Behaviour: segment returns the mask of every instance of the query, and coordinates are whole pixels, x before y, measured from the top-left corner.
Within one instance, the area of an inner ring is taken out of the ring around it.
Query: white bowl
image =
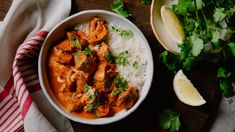
[[[142,33],[135,25],[125,18],[117,14],[108,11],[102,10],[86,10],[73,15],[69,17],[62,21],[53,28],[48,35],[43,44],[40,52],[38,66],[40,84],[44,93],[46,97],[54,108],[66,117],[74,121],[86,124],[98,125],[111,123],[122,119],[127,116],[135,110],[137,109],[137,108],[145,98],[147,95],[151,85],[153,74],[153,61],[151,51],[148,43],[146,39]],[[146,75],[146,79],[141,91],[140,92],[140,97],[136,103],[131,109],[124,111],[122,111],[116,114],[111,117],[108,117],[96,119],[88,119],[80,118],[71,114],[68,112],[66,110],[59,102],[55,96],[49,84],[46,72],[46,66],[48,50],[49,50],[53,43],[59,40],[65,36],[66,30],[66,29],[70,29],[76,25],[77,24],[86,22],[90,20],[95,16],[102,17],[108,23],[110,23],[131,29],[134,34],[140,40],[143,45],[147,60],[148,64],[147,65]]]
[[[163,22],[160,11],[162,6],[165,5],[169,7],[174,3],[176,4],[179,1],[177,0],[173,0],[175,1],[169,0],[152,0],[150,12],[150,21],[152,29],[155,35],[155,36],[163,47],[167,50],[171,52],[175,52],[178,53],[180,52],[180,48],[179,48],[177,43],[172,39],[167,30]]]

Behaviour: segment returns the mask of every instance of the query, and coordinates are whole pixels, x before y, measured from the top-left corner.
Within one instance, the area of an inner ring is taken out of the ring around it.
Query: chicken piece
[[[82,31],[77,31],[79,32],[73,31],[69,32],[67,32],[67,37],[69,38],[70,42],[75,48],[80,49],[83,47],[85,47],[87,45],[86,34]]]
[[[55,48],[60,50],[64,52],[72,53],[73,51],[77,49],[77,47],[71,43],[70,39],[66,39],[60,43],[59,44],[55,46]]]
[[[97,110],[97,113],[99,117],[104,117],[108,115],[109,115],[110,111],[110,107],[109,104],[105,103],[105,104],[99,106]]]
[[[108,93],[108,100],[110,104],[115,104],[116,101],[118,96],[113,94],[114,93],[110,93],[109,95]]]
[[[56,48],[53,48],[51,55],[53,58],[54,56],[55,61],[61,63],[62,64],[69,65],[71,62],[73,57],[72,54],[65,52],[64,52],[61,50],[55,47]]]
[[[76,54],[74,58],[75,62],[75,68],[79,70],[86,72],[84,73],[89,73],[90,77],[94,74],[97,68],[97,58],[95,54],[87,55],[86,54],[84,51],[79,52],[77,55]]]
[[[97,81],[104,81],[105,80],[105,76],[106,72],[107,62],[105,61],[104,61],[100,62],[100,64],[98,66],[98,68],[96,72],[95,71],[94,79]]]
[[[86,52],[81,51],[83,52],[79,52],[75,55],[74,59],[75,65],[75,69],[79,69],[82,65],[83,63],[87,61],[87,57],[85,53]]]
[[[67,71],[71,70],[70,69],[70,67],[68,66],[62,65],[64,64],[59,63],[56,61],[56,57],[52,55],[49,57],[49,59],[48,63],[49,69],[53,75],[53,76],[57,77],[61,77],[59,78],[62,79],[66,78]]]
[[[103,42],[99,45],[94,46],[92,45],[87,46],[92,50],[94,50],[97,54],[100,61],[106,61],[106,57],[105,59],[106,54],[110,53],[108,45],[105,43]]]
[[[94,81],[94,87],[98,88],[99,90],[99,92],[105,92],[106,91],[105,86],[105,81]]]
[[[83,87],[87,84],[88,78],[89,77],[88,74],[87,74],[83,72],[81,72],[78,76],[77,74],[76,81],[76,87],[77,85],[76,89],[76,93],[82,93],[83,91]]]
[[[117,106],[119,107],[123,107],[129,109],[133,106],[138,99],[139,97],[137,89],[136,89],[132,86],[131,85],[127,85],[128,88],[127,88],[125,92],[120,93],[118,98],[117,101]]]
[[[66,108],[69,112],[73,111],[77,111],[82,110],[82,109],[85,105],[85,103],[82,99],[81,101],[82,95],[83,94],[77,94],[73,92],[61,92],[61,94],[60,92],[58,96],[62,101],[63,99],[66,103]]]
[[[106,38],[108,32],[106,24],[105,24],[103,19],[99,18],[94,18],[89,24],[89,35],[88,33],[87,39],[89,43],[94,45],[102,41]]]

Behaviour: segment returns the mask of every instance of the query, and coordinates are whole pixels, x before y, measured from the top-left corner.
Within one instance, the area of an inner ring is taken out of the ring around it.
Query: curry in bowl
[[[95,17],[87,23],[79,25],[74,27],[74,30],[66,32],[66,37],[61,41],[53,46],[49,51],[47,67],[49,82],[56,97],[68,112],[82,118],[95,119],[93,118],[107,117],[112,116],[120,111],[132,108],[139,98],[139,92],[145,80],[145,73],[147,61],[145,55],[141,53],[141,46],[135,38],[133,33],[115,26],[107,24],[102,18]]]

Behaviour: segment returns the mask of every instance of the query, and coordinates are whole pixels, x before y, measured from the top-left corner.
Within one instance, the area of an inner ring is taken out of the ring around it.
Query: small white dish
[[[119,15],[109,11],[101,10],[86,10],[73,15],[69,17],[62,21],[53,28],[48,35],[43,44],[40,52],[38,66],[39,78],[40,84],[45,95],[53,107],[63,115],[68,118],[74,121],[86,124],[97,125],[99,125],[111,123],[120,120],[124,118],[136,110],[141,103],[146,97],[149,91],[151,85],[153,74],[153,63],[152,54],[148,43],[146,39],[142,33],[135,25],[125,18]],[[75,116],[66,111],[66,109],[62,106],[54,95],[47,78],[46,68],[47,56],[49,50],[53,43],[59,40],[64,37],[67,29],[71,29],[72,28],[77,24],[86,22],[90,20],[96,16],[101,17],[108,23],[111,23],[118,26],[119,25],[123,27],[125,27],[132,30],[133,34],[140,40],[143,45],[143,50],[145,51],[147,60],[146,73],[146,79],[144,83],[141,91],[139,92],[140,96],[138,100],[132,108],[128,110],[120,112],[111,117],[108,117],[96,119],[86,119]]]
[[[163,22],[161,15],[161,7],[164,5],[170,7],[171,7],[172,4],[177,2],[177,0],[176,1],[168,0],[152,0],[150,12],[150,21],[152,29],[156,37],[162,46],[167,50],[171,52],[179,53],[180,52],[180,48],[179,48],[177,43],[171,38]]]

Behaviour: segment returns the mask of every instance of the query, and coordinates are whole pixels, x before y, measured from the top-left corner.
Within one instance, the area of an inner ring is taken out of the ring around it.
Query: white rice
[[[128,66],[117,65],[117,69],[121,76],[122,77],[127,80],[130,84],[135,86],[138,90],[141,90],[146,78],[146,74],[147,60],[145,53],[145,51],[143,45],[142,45],[140,40],[133,34],[133,36],[129,38],[124,38],[120,36],[117,32],[113,32],[111,27],[117,25],[110,25],[109,23],[108,28],[108,36],[107,41],[106,41],[109,46],[111,53],[115,56],[117,56],[120,52],[128,50],[128,53],[125,58],[128,60],[129,64]],[[88,23],[83,23],[85,24],[81,24],[77,25],[75,29],[78,30],[82,30],[87,33],[88,33],[87,29]],[[138,62],[137,68],[135,68],[131,65],[136,61]],[[123,29],[125,28],[122,27],[117,27]],[[130,30],[132,29],[124,29],[126,30]]]

